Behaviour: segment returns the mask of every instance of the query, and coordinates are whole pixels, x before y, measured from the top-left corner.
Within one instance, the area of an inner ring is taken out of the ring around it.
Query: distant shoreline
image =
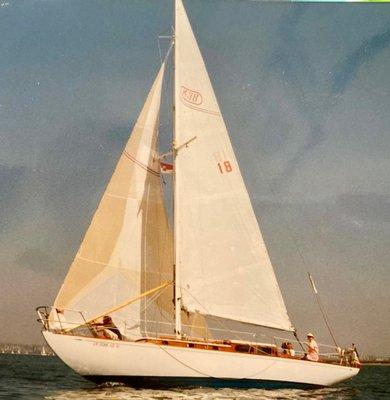
[[[369,365],[377,365],[390,366],[390,361],[363,361],[362,363],[364,366]]]
[[[9,351],[5,352],[0,352],[0,356],[3,355],[20,355],[47,356],[57,356],[50,350],[52,349],[48,349],[47,351],[46,349],[46,354],[43,354],[39,351],[22,352],[18,353],[19,352],[13,352],[13,353]],[[361,361],[362,366],[390,366],[390,360],[386,360],[382,361]]]

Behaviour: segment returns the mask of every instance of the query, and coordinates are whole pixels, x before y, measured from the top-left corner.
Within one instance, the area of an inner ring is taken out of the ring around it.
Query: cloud
[[[11,166],[4,164],[0,164],[0,219],[1,223],[0,232],[0,237],[8,232],[11,226],[16,222],[13,216],[15,211],[22,201],[21,191],[21,187],[27,173],[26,167],[18,165],[16,166]]]
[[[36,156],[36,166],[30,167],[0,165],[0,210],[1,226],[0,234],[2,238],[0,248],[4,262],[12,263],[16,261],[16,266],[27,268],[43,275],[50,270],[59,273],[66,271],[79,245],[83,235],[98,204],[102,193],[113,171],[117,160],[129,135],[130,128],[123,126],[108,126],[100,121],[96,122],[91,121],[80,127],[68,126],[62,133],[47,143]]]
[[[353,277],[356,286],[371,285],[377,285],[380,281],[381,271],[389,277],[387,273],[388,266],[385,261],[390,255],[389,251],[390,223],[390,202],[386,196],[381,196],[375,193],[356,193],[329,197],[318,202],[304,201],[300,202],[278,201],[258,201],[253,205],[259,219],[262,231],[273,261],[278,268],[283,271],[282,282],[294,282],[305,275],[305,271],[309,268],[320,274],[336,273],[347,278],[351,271],[356,271],[360,275]],[[367,277],[372,278],[373,282],[367,283]]]
[[[279,37],[275,39],[277,44],[271,54],[266,61],[266,67],[271,70],[275,70],[283,74],[284,77],[291,81],[294,81],[300,77],[302,72],[302,68],[305,68],[305,61],[308,57],[304,53],[304,49],[301,45],[297,45],[298,38],[297,35],[297,29],[307,9],[304,5],[294,3],[286,14],[282,15],[279,21],[277,32]]]
[[[112,174],[120,154],[129,136],[129,127],[119,126],[106,127],[92,121],[80,127],[69,127],[66,132],[56,138],[43,149],[37,168],[38,172],[31,179],[30,185],[34,184],[39,188],[40,194],[39,206],[35,210],[36,214],[35,218],[45,226],[40,242],[51,256],[59,260],[57,267],[66,270],[74,255],[97,207],[101,196]]]
[[[390,46],[390,28],[384,32],[376,34],[363,42],[340,62],[335,67],[332,76],[333,76],[332,83],[332,91],[336,94],[343,93],[348,85],[351,83],[356,76],[359,69],[363,64],[370,61],[384,50]]]
[[[318,50],[312,49],[313,41],[305,40],[310,32],[310,28],[302,18],[308,9],[306,5],[296,8],[292,8],[279,22],[277,43],[279,43],[267,59],[265,66],[272,80],[284,83],[284,97],[289,100],[295,109],[295,120],[304,119],[307,129],[296,134],[299,139],[299,143],[292,152],[286,152],[284,166],[274,184],[274,189],[279,190],[295,175],[302,165],[302,162],[311,156],[313,150],[323,143],[332,132],[326,126],[330,117],[340,104],[340,99],[337,95],[344,92],[355,77],[361,65],[371,60],[390,45],[390,30],[376,34],[362,42],[358,47],[354,49],[330,71],[322,69],[322,63],[319,67],[313,55]],[[332,40],[330,31],[322,31],[322,35]],[[334,10],[330,9],[326,18],[332,17]]]
[[[340,228],[349,229],[357,229],[364,228],[368,230],[382,230],[390,228],[390,201],[388,197],[374,193],[350,193],[341,195],[336,200],[334,206],[340,218],[335,223],[335,227],[338,224]]]
[[[284,90],[293,101],[297,112],[296,119],[303,117],[307,125],[306,134],[294,153],[288,158],[276,184],[276,188],[281,187],[295,172],[303,158],[314,148],[319,144],[323,142],[326,136],[322,127],[323,121],[323,115],[330,107],[330,102],[328,96],[324,96],[322,82],[318,80],[311,59],[311,54],[302,43],[302,38],[299,33],[302,23],[302,19],[308,9],[306,5],[294,5],[288,13],[280,19],[278,30],[279,37],[277,40],[279,44],[268,58],[265,64],[266,69],[270,72],[273,79],[282,80],[285,85]]]
[[[42,273],[42,272],[47,273],[45,272],[56,271],[53,269],[54,259],[50,255],[39,249],[35,248],[31,248],[24,251],[18,254],[15,259],[16,263],[21,267]]]
[[[4,164],[0,164],[0,196],[5,196],[13,190],[14,190],[18,183],[25,174],[26,170],[25,166],[15,165],[17,166],[12,166]]]

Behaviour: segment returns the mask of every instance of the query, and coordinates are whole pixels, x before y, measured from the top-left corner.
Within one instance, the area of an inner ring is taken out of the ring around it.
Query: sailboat
[[[209,319],[218,320],[224,326],[224,321],[269,328],[291,334],[296,333],[289,316],[230,141],[226,126],[201,54],[182,1],[175,0],[175,23],[172,41],[174,73],[173,86],[173,136],[171,153],[160,155],[158,149],[159,115],[166,60],[162,64],[145,103],[63,284],[52,307],[38,307],[38,313],[43,326],[43,335],[52,350],[70,367],[81,375],[95,382],[122,381],[138,386],[208,385],[249,387],[280,386],[322,386],[331,385],[357,375],[358,368],[325,358],[317,362],[303,360],[301,356],[286,356],[276,344],[235,339],[228,328],[217,338],[210,324]],[[162,173],[168,169],[172,174],[173,222],[170,226],[162,183]],[[170,155],[173,164],[170,168],[165,161]]]

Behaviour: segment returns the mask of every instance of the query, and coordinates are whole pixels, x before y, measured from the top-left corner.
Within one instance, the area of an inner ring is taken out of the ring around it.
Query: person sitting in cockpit
[[[107,338],[115,340],[123,340],[122,334],[120,332],[118,328],[114,323],[111,317],[107,315],[103,316],[103,333]]]

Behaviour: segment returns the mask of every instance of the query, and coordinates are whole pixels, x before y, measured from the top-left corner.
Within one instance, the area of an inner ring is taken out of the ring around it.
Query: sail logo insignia
[[[181,97],[184,101],[198,106],[202,104],[203,103],[203,99],[202,95],[198,92],[190,89],[183,86],[181,86]]]

